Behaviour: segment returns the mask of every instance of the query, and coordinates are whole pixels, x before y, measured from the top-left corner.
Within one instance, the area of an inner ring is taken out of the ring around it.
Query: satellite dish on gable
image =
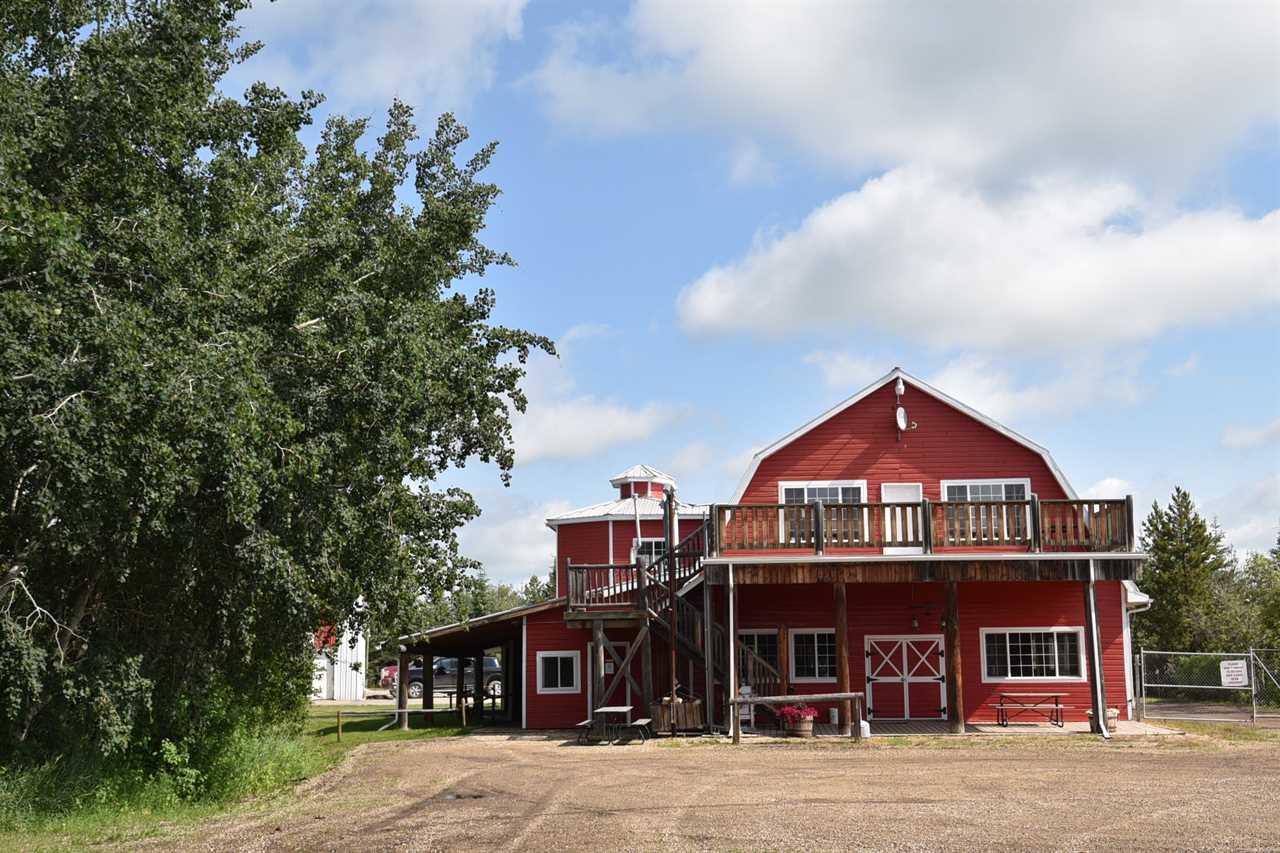
[[[896,407],[895,414],[897,427],[899,431],[906,431],[908,428],[907,414],[905,408],[900,405]]]

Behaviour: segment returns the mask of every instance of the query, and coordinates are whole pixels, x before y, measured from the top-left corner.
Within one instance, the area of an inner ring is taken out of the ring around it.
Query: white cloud
[[[840,351],[821,350],[806,354],[803,362],[817,367],[824,383],[830,386],[845,388],[852,392],[865,386],[889,371],[889,365],[883,360],[860,356]]]
[[[1198,371],[1200,362],[1200,356],[1198,352],[1192,352],[1185,361],[1169,367],[1165,371],[1167,375],[1174,377],[1179,378],[1191,375]]]
[[[1125,183],[1080,184],[1062,180],[1040,180],[998,200],[983,195],[972,186],[915,166],[892,171],[818,208],[791,232],[761,238],[740,260],[708,270],[678,295],[678,313],[685,330],[697,334],[747,331],[766,336],[872,327],[937,347],[975,350],[1078,351],[1103,345],[1141,342],[1171,328],[1199,325],[1280,304],[1280,211],[1253,221],[1230,209],[1166,212]]]
[[[545,518],[565,512],[571,508],[567,502],[560,501],[541,503],[498,497],[486,501],[483,515],[460,530],[459,536],[461,549],[466,556],[482,561],[491,581],[520,584],[536,573],[545,577],[549,571],[555,554],[555,534],[545,526]]]
[[[539,354],[531,357],[523,386],[528,398],[527,412],[514,418],[513,433],[517,465],[547,459],[589,457],[615,445],[649,438],[678,411],[676,406],[656,401],[635,404],[603,398],[581,391],[572,370],[581,342],[609,335],[608,326],[584,324],[572,327],[557,342],[558,358]]]
[[[1235,425],[1227,427],[1223,432],[1221,438],[1221,443],[1224,447],[1232,449],[1249,449],[1280,441],[1280,417],[1270,422],[1259,426]]]
[[[1274,547],[1280,523],[1280,474],[1273,473],[1263,479],[1246,483],[1235,490],[1208,503],[1207,510],[1215,516],[1223,527],[1228,541],[1239,550],[1261,551]]]
[[[1142,361],[1141,355],[1111,355],[1105,356],[1073,356],[1065,358],[1057,374],[1038,382],[1021,382],[1008,370],[986,356],[966,355],[952,360],[929,378],[930,384],[988,416],[1002,421],[1021,416],[1041,416],[1067,413],[1106,401],[1131,404],[1141,399],[1143,391],[1138,381],[1138,371]]]
[[[1155,174],[1192,173],[1255,125],[1280,118],[1275,71],[1275,7],[1270,2],[1092,2],[1011,4],[993,1],[920,7],[910,4],[756,2],[747,10],[684,0],[636,0],[621,29],[604,24],[565,26],[533,79],[557,119],[595,132],[618,133],[678,126],[710,127],[735,136],[777,136],[834,164],[860,171],[911,162],[998,174],[1052,171]]]
[[[231,74],[228,88],[236,94],[249,82],[260,79],[294,92],[310,87],[325,93],[334,107],[344,111],[384,105],[395,96],[420,109],[436,112],[461,106],[475,92],[492,86],[496,71],[496,48],[502,43],[522,37],[522,13],[527,0],[469,0],[465,3],[436,0],[389,2],[341,0],[280,0],[257,4],[239,18],[244,39],[265,41],[267,48]]]
[[[679,484],[685,477],[699,474],[716,460],[719,454],[713,447],[703,441],[695,441],[680,448],[667,460],[660,467],[672,475]]]
[[[1131,481],[1115,477],[1106,477],[1094,483],[1084,490],[1082,497],[1087,498],[1116,498],[1137,493]],[[1140,509],[1142,505],[1135,497],[1135,507]]]
[[[730,183],[736,186],[771,185],[777,182],[777,169],[755,142],[746,141],[738,144],[730,154],[729,173]]]

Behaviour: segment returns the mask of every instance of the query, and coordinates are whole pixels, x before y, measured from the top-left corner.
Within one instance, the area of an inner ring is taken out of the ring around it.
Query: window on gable
[[[579,684],[580,652],[576,651],[537,652],[538,670],[538,681],[537,692],[542,693],[575,693],[580,692]]]
[[[1038,680],[1077,679],[1082,677],[1080,628],[1004,631],[983,631],[984,680]]]
[[[834,630],[821,630],[819,631],[796,631],[791,634],[791,678],[796,681],[815,681],[834,680],[836,676],[836,655]]]
[[[1024,507],[978,507],[949,507],[946,511],[947,534],[950,541],[966,541],[974,538],[989,539],[991,535],[991,522],[993,515],[997,520],[997,531],[1002,534],[1007,530],[1008,535],[1016,541],[1025,539],[1029,514]],[[944,498],[946,502],[991,502],[1024,501],[1028,498],[1028,480],[1013,480],[1009,481],[987,480],[988,481],[952,482],[944,484]]]

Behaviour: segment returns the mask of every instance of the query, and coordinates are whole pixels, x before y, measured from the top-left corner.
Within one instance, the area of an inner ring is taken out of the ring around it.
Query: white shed
[[[353,645],[351,633],[345,633],[339,640],[328,647],[327,653],[322,649],[314,658],[312,700],[327,699],[345,701],[358,701],[364,699],[367,668],[367,637],[362,634],[356,636]]]

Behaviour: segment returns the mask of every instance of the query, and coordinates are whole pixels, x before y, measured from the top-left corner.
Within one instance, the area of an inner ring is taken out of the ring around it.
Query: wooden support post
[[[458,657],[456,660],[455,685],[456,693],[455,693],[461,726],[465,728],[467,724],[466,714],[465,693],[465,679],[464,674],[465,658]]]
[[[673,531],[678,518],[675,508],[675,492],[671,486],[664,486],[664,528],[665,554],[668,571],[668,616],[670,631],[670,720],[672,737],[676,735],[676,721],[675,706],[677,690],[678,618],[677,586],[676,579],[677,561],[674,551],[675,540]]]
[[[789,664],[790,660],[789,645],[789,629],[784,625],[778,629],[778,668],[780,676],[780,688],[782,695],[790,694],[790,675]]]
[[[484,719],[484,649],[477,651],[473,667],[473,698],[475,714],[475,722],[479,725]]]
[[[434,707],[434,665],[432,656],[429,651],[423,654],[422,705],[422,709],[431,711]]]
[[[848,614],[847,616],[847,590],[845,582],[833,583],[835,607],[835,622],[837,693],[846,693],[850,690]],[[851,718],[851,702],[843,701],[838,704],[839,734],[847,736],[850,732]]]
[[[593,621],[593,657],[592,706],[589,716],[594,717],[594,707],[602,706],[607,704],[604,696],[605,680],[605,660],[607,639],[604,632],[603,621],[598,619]]]
[[[714,684],[713,615],[710,586],[705,575],[705,568],[702,581],[703,603],[703,626],[704,630],[703,643],[704,671],[704,725],[709,730],[714,724]]]
[[[408,695],[410,656],[406,649],[400,652],[398,660],[397,680],[398,684],[397,691],[397,721],[401,730],[408,730],[408,714],[404,713],[408,708]]]
[[[1089,579],[1083,582],[1086,624],[1085,633],[1092,710],[1091,732],[1102,735],[1104,739],[1110,739],[1110,734],[1106,726],[1104,677],[1103,673],[1095,593],[1095,561],[1089,559]]]
[[[963,695],[958,598],[958,582],[948,580],[945,584],[945,608],[944,653],[945,659],[947,716],[950,732],[954,734],[963,734],[965,729],[965,715]]]
[[[733,565],[731,563],[728,567],[727,592],[728,630],[728,682],[727,691],[729,700],[728,709],[729,717],[728,721],[732,735],[733,743],[738,744],[740,740],[741,728],[739,706],[733,703],[739,696],[738,671],[737,604],[737,599]]]
[[[340,742],[342,739],[342,727],[343,723],[342,716],[342,711],[340,708],[337,712],[337,740]]]

